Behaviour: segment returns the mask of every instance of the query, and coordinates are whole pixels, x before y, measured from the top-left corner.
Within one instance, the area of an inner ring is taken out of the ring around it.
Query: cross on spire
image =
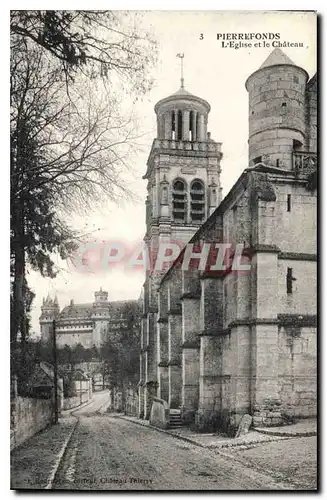
[[[178,53],[176,57],[179,57],[181,61],[181,88],[184,88],[184,84],[183,69],[183,65],[184,53]]]

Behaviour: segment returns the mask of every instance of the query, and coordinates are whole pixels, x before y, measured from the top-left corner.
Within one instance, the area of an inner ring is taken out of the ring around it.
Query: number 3
[[[200,33],[200,40],[203,40],[204,36],[203,37],[203,33]]]

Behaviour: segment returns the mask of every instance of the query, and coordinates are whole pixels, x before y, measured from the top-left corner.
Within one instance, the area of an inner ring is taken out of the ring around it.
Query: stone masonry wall
[[[316,390],[317,385],[316,372],[316,328],[312,327],[297,327],[285,326],[279,328],[278,337],[279,356],[278,379],[282,414],[288,417],[307,417],[315,416],[317,411],[316,404],[317,397]]]
[[[247,88],[249,92],[249,161],[261,156],[263,161],[276,165],[283,168],[291,169],[291,164],[293,145],[293,140],[299,141],[304,147],[306,127],[306,84],[308,76],[304,70],[295,66],[283,65],[263,68],[251,75],[247,82]]]
[[[307,190],[303,185],[292,183],[283,184],[279,183],[274,185],[274,190],[276,195],[275,210],[275,226],[276,230],[274,236],[275,244],[284,252],[291,252],[312,254],[316,254],[316,233],[317,229],[316,225],[317,211],[317,194]],[[287,211],[287,198],[290,194],[290,211]]]
[[[38,432],[46,428],[52,423],[53,411],[53,403],[51,399],[40,399],[28,398],[17,396],[11,403],[11,449],[13,449],[21,444]]]

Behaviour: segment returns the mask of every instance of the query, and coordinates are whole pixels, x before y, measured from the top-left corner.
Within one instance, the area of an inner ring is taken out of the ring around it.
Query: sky
[[[250,74],[257,70],[273,49],[269,47],[254,47],[254,40],[251,48],[223,48],[221,41],[217,41],[217,33],[280,33],[280,42],[302,43],[304,47],[287,47],[282,49],[297,65],[303,67],[311,78],[316,70],[316,19],[313,13],[294,12],[224,11],[152,11],[144,14],[143,25],[152,32],[159,45],[158,63],[153,72],[155,83],[150,93],[138,104],[130,104],[137,116],[140,132],[145,134],[142,139],[142,152],[136,152],[132,159],[133,171],[126,180],[138,201],[114,204],[108,200],[103,200],[103,205],[85,216],[72,215],[69,223],[80,230],[93,231],[97,239],[109,241],[121,241],[130,246],[141,243],[145,230],[145,213],[146,181],[142,179],[153,140],[156,135],[156,118],[153,107],[159,100],[177,91],[180,86],[180,60],[176,57],[176,53],[184,53],[184,72],[185,88],[192,93],[207,100],[211,106],[208,123],[208,130],[214,140],[222,143],[223,154],[221,179],[224,197],[247,165],[248,145],[248,96],[244,83]],[[134,270],[126,271],[120,266],[111,271],[83,274],[67,263],[57,260],[61,270],[55,279],[43,278],[36,272],[30,271],[27,282],[36,294],[32,311],[32,330],[39,336],[39,318],[42,299],[49,293],[52,297],[57,294],[61,309],[73,299],[76,303],[93,301],[95,291],[101,287],[108,292],[110,300],[138,299],[144,279],[142,271]],[[128,106],[128,95],[124,106]]]

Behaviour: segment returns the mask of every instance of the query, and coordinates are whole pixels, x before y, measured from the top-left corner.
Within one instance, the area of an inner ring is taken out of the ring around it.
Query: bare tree
[[[151,83],[145,76],[145,63],[149,60],[144,47],[139,47],[140,38],[108,27],[108,22],[118,23],[114,14],[85,12],[12,11],[11,76],[11,248],[13,289],[12,300],[12,341],[16,341],[19,329],[24,342],[25,334],[24,282],[27,262],[46,276],[54,276],[51,254],[56,251],[64,259],[74,247],[74,233],[63,221],[58,214],[64,211],[87,209],[105,196],[115,200],[130,195],[122,176],[136,145],[133,118],[122,115],[120,95],[116,90],[122,76],[129,82],[131,93],[142,95]],[[104,33],[113,33],[115,40],[109,42]]]

